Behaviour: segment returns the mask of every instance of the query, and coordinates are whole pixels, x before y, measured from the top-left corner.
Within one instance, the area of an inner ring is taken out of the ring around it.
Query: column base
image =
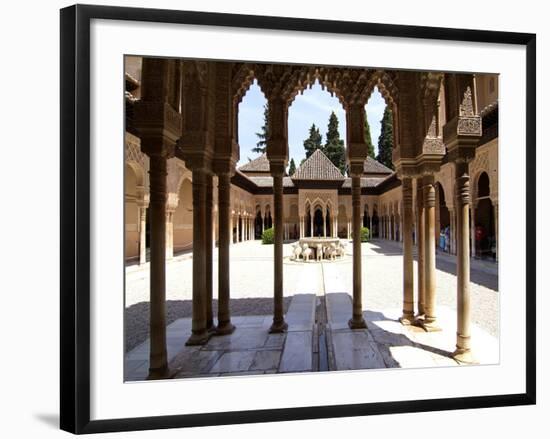
[[[442,329],[437,323],[435,319],[433,320],[428,320],[425,318],[422,320],[417,320],[419,326],[423,328],[426,332],[437,332],[442,331]]]
[[[157,368],[150,368],[148,373],[147,380],[157,380],[170,378],[171,376],[168,366],[163,366],[165,367]]]
[[[192,334],[185,344],[187,346],[203,345],[207,343],[211,334],[205,329],[203,331],[195,333],[192,333]]]
[[[214,335],[228,335],[234,332],[236,328],[230,321],[228,321],[217,325]]]
[[[207,323],[207,331],[208,333],[212,333],[216,331],[216,326],[213,321]]]
[[[288,324],[283,320],[279,322],[277,322],[274,320],[269,330],[269,333],[283,333],[287,331],[288,329]]]
[[[477,362],[470,349],[457,348],[452,354],[452,358],[456,361],[462,364],[476,364]]]
[[[364,329],[368,328],[366,322],[362,316],[360,318],[352,317],[348,322],[348,327],[351,329]]]
[[[399,318],[399,322],[403,325],[408,326],[415,324],[416,319],[415,318],[413,313],[405,313]]]

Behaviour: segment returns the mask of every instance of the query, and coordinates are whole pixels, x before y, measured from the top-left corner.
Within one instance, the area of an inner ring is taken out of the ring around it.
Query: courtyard
[[[341,259],[305,262],[291,260],[291,242],[285,242],[283,249],[284,312],[289,328],[286,334],[268,334],[273,318],[273,245],[263,245],[257,239],[231,245],[231,299],[230,306],[233,322],[237,328],[233,335],[213,336],[204,346],[184,346],[191,330],[192,298],[192,253],[176,255],[166,263],[166,303],[168,360],[173,377],[210,376],[401,367],[417,367],[452,366],[458,364],[451,356],[456,344],[456,258],[442,252],[436,255],[437,315],[442,331],[427,332],[415,326],[404,326],[397,320],[402,314],[403,292],[403,266],[402,245],[395,241],[376,239],[362,244],[362,293],[363,315],[369,327],[365,330],[350,330],[347,325],[352,306],[351,292],[353,287],[352,246],[348,244],[346,253]],[[498,363],[498,323],[498,264],[472,258],[470,284],[473,351],[478,364]],[[149,351],[149,264],[126,266],[125,322],[126,380],[142,380],[147,378]],[[217,291],[217,249],[214,249],[213,291]],[[216,316],[217,302],[214,297],[213,308]]]

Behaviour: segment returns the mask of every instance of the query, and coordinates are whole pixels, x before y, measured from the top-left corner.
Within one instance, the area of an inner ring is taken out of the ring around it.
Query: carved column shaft
[[[206,279],[206,253],[205,249],[206,239],[206,229],[204,226],[206,222],[206,191],[207,179],[206,170],[199,168],[195,168],[192,172],[193,208],[193,277],[192,334],[186,344],[189,345],[197,345],[206,343],[208,339],[206,307],[206,291],[205,287]]]
[[[403,314],[401,320],[402,324],[411,324],[414,319],[414,296],[413,261],[412,226],[412,205],[413,201],[412,182],[410,178],[402,178],[402,185],[403,207],[403,228],[402,232],[403,242]]]
[[[425,313],[425,291],[424,276],[425,244],[424,240],[425,220],[425,211],[424,204],[423,187],[421,179],[417,179],[417,243],[418,260],[417,263],[417,275],[418,282],[417,287],[418,293],[417,304],[418,316],[423,317]]]
[[[469,239],[469,219],[470,197],[469,178],[467,165],[462,163],[457,163],[456,194],[458,232],[457,241],[457,338],[456,349],[453,355],[457,360],[465,362],[471,362],[471,343],[470,324],[471,316],[469,283],[470,285],[470,262]]]
[[[212,303],[213,297],[213,238],[213,176],[209,173],[206,177],[206,184],[205,188],[206,192],[205,211],[205,221],[204,225],[205,231],[205,280],[206,302],[206,328],[210,331],[214,330]]]
[[[165,267],[166,255],[165,242],[166,234],[167,168],[167,161],[165,156],[150,155],[150,223],[151,227],[150,258],[150,348],[149,379],[166,377],[168,373],[166,338],[166,322],[165,318],[166,306],[166,288]]]
[[[361,250],[361,193],[360,176],[356,175],[352,175],[352,214],[353,236],[353,306],[352,317],[348,323],[349,327],[353,329],[366,328],[366,324],[362,314],[362,270],[361,263],[362,259]]]
[[[436,266],[435,233],[435,188],[433,175],[428,175],[423,177],[424,189],[425,217],[425,261],[424,259],[425,277],[424,281],[425,289],[425,318],[423,324],[424,329],[428,331],[435,331],[440,329],[436,323]]]
[[[283,173],[273,174],[274,210],[274,312],[273,323],[269,332],[282,332],[286,330],[288,326],[284,320],[283,297],[283,206]]]
[[[218,197],[219,229],[219,242],[218,249],[219,253],[218,260],[219,265],[218,274],[218,322],[217,333],[222,335],[232,333],[235,328],[231,322],[230,313],[230,241],[231,243],[230,229],[226,226],[230,221],[231,216],[230,189],[230,174],[218,174]]]

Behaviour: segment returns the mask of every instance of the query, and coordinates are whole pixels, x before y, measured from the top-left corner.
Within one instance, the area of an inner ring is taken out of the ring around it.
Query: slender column
[[[218,262],[219,266],[218,273],[218,325],[215,332],[220,335],[231,334],[235,328],[231,322],[229,305],[230,301],[230,244],[231,240],[230,231],[225,225],[229,223],[231,218],[230,187],[230,183],[231,175],[228,173],[218,174],[218,200],[219,226]]]
[[[199,168],[195,168],[192,172],[193,206],[193,287],[192,318],[192,334],[185,344],[190,345],[199,345],[207,342],[209,335],[207,330],[206,315],[205,267],[206,261],[205,243],[206,239],[205,232],[206,228],[199,225],[205,225],[206,219],[206,170]]]
[[[213,231],[212,223],[213,219],[213,176],[210,174],[206,176],[206,181],[205,224],[205,273],[206,311],[206,327],[208,331],[214,331],[215,329],[213,318],[212,302],[213,298]]]
[[[140,244],[139,251],[140,249],[139,258],[139,264],[141,265],[146,263],[146,218],[147,206],[144,205],[139,207],[140,225]]]
[[[475,217],[476,207],[476,203],[474,199],[472,204],[471,202],[471,211],[470,213],[471,217],[471,221],[470,230],[471,236],[472,256],[476,257],[477,255],[478,250],[476,245],[475,234],[475,226],[476,222]]]
[[[335,215],[334,220],[335,228],[335,232],[334,236],[337,237],[338,237],[338,215]]]
[[[362,314],[362,287],[361,282],[362,278],[361,263],[361,238],[360,234],[361,228],[361,195],[360,176],[356,175],[352,175],[352,210],[353,232],[353,311],[352,316],[347,325],[352,329],[366,328],[366,323]]]
[[[456,196],[457,202],[458,237],[457,244],[457,338],[456,349],[453,354],[454,358],[459,361],[469,363],[473,361],[471,349],[470,318],[470,293],[469,289],[470,277],[469,234],[469,209],[470,205],[469,182],[469,178],[467,165],[463,163],[457,163],[457,174],[456,184],[457,192]]]
[[[414,291],[413,258],[412,231],[412,204],[413,198],[411,178],[402,178],[402,185],[403,209],[403,228],[401,234],[403,238],[403,314],[400,320],[402,324],[409,325],[414,322]]]
[[[417,288],[418,292],[417,303],[418,318],[424,318],[425,310],[425,291],[424,276],[425,244],[424,240],[425,218],[423,187],[420,177],[417,181],[417,193],[416,191],[417,199],[417,254],[418,252],[417,261],[417,280],[418,278]]]
[[[314,217],[313,212],[312,214],[310,209],[310,236],[313,237],[314,235]]]
[[[165,237],[166,243],[166,259],[171,259],[173,256],[173,211],[171,208],[167,208],[165,217],[166,219]]]
[[[283,173],[273,173],[274,229],[274,313],[273,322],[269,332],[273,333],[284,332],[289,327],[284,320],[283,297]]]
[[[166,308],[166,280],[165,276],[166,244],[165,240],[166,236],[167,168],[167,160],[164,156],[150,155],[150,223],[151,227],[150,258],[150,344],[149,379],[167,378],[169,372],[167,358],[166,335],[166,322],[165,318]]]
[[[425,318],[422,325],[425,330],[430,332],[440,330],[436,322],[436,263],[435,240],[435,188],[433,175],[427,175],[423,177],[424,185],[425,224],[425,261],[424,265],[425,273]]]
[[[325,237],[327,236],[326,219],[326,213],[323,213],[323,237]]]

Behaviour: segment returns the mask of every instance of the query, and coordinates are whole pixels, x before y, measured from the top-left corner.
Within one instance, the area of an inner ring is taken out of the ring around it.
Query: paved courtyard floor
[[[346,323],[351,313],[352,267],[351,244],[345,257],[337,261],[311,262],[295,262],[290,259],[291,244],[284,245],[284,272],[285,316],[289,326],[288,334],[270,335],[268,331],[272,318],[273,246],[251,241],[231,245],[231,308],[237,330],[229,336],[212,337],[206,346],[185,348],[184,344],[191,331],[192,259],[190,254],[177,256],[167,263],[167,289],[168,357],[174,377],[205,376],[396,367],[420,367],[457,365],[449,356],[454,348],[456,327],[456,295],[455,256],[437,254],[437,313],[443,332],[427,333],[415,327],[403,327],[397,320],[402,308],[402,267],[401,244],[392,241],[374,240],[362,245],[363,295],[364,316],[368,323],[367,331],[348,330]],[[492,262],[472,260],[471,289],[473,340],[478,362],[485,364],[498,362],[498,266]],[[128,381],[145,379],[148,367],[148,264],[141,266],[129,266],[126,270],[126,360],[125,377]],[[217,251],[214,251],[214,292],[217,291]]]

